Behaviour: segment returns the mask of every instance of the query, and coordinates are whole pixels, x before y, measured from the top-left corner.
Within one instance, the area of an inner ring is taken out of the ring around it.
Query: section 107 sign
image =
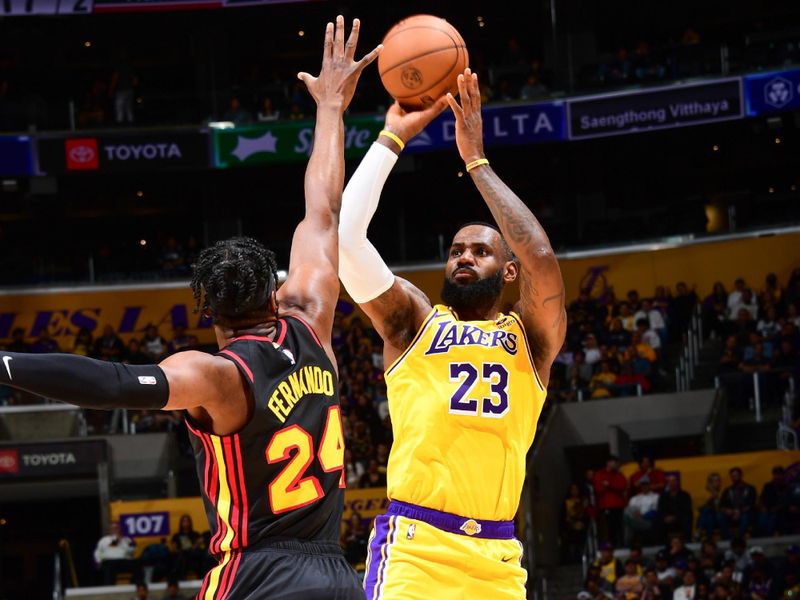
[[[153,512],[151,513],[123,514],[119,515],[119,520],[121,532],[128,537],[169,536],[169,512]]]

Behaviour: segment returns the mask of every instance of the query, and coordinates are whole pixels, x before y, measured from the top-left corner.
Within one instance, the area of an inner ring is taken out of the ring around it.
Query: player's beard
[[[490,308],[502,293],[503,287],[503,269],[499,269],[495,274],[464,284],[455,283],[449,277],[445,277],[441,294],[443,302],[457,311],[461,308],[475,309],[480,308]]]

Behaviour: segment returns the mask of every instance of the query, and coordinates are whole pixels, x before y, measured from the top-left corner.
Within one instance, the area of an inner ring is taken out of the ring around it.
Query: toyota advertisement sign
[[[43,137],[38,139],[39,170],[43,174],[78,173],[83,172],[132,172],[206,168],[210,166],[210,142],[208,133],[203,131],[185,132],[165,131],[161,133],[132,134],[78,135],[70,137]]]
[[[65,475],[96,475],[98,462],[107,461],[107,446],[105,441],[94,440],[77,442],[0,445],[0,479],[49,477]]]

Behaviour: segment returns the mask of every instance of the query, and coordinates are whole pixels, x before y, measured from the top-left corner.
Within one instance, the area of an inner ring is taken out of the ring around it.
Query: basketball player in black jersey
[[[343,16],[327,27],[320,77],[299,73],[317,104],[315,139],[305,178],[306,214],[294,233],[287,281],[278,289],[274,255],[253,239],[237,238],[219,243],[201,253],[191,283],[199,308],[212,317],[220,352],[215,355],[193,352],[175,354],[156,366],[121,365],[74,356],[0,353],[0,383],[90,408],[185,409],[211,532],[210,550],[220,561],[205,579],[198,597],[204,600],[240,599],[263,600],[364,599],[360,582],[341,554],[338,543],[343,501],[343,442],[335,361],[331,345],[331,331],[338,294],[338,225],[344,170],[342,115],[353,95],[360,73],[378,54],[380,47],[354,62],[359,23],[355,19],[346,45]]]

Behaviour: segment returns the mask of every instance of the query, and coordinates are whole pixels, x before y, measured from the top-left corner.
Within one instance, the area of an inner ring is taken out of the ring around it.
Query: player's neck
[[[492,321],[497,319],[500,312],[500,302],[498,301],[489,306],[463,307],[452,307],[457,316],[460,321]]]
[[[271,320],[244,328],[234,328],[222,327],[218,325],[214,326],[216,336],[219,348],[223,348],[231,343],[236,339],[244,336],[267,337],[271,338],[275,332],[276,326],[276,321]]]

